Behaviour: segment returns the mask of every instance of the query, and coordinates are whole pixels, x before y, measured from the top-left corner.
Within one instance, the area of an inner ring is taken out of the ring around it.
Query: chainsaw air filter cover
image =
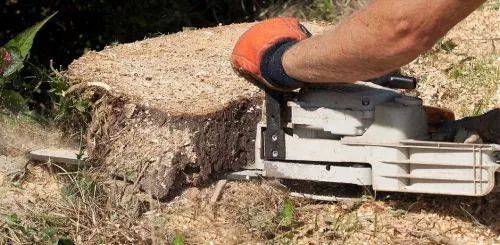
[[[293,101],[288,101],[286,105],[290,108],[291,116],[291,124],[297,128],[304,128],[328,131],[335,135],[348,136],[362,136],[374,121],[375,108],[388,102],[393,102],[401,106],[421,106],[421,101],[415,98],[411,97],[402,96],[398,90],[391,89],[371,83],[361,82],[353,84],[338,84],[330,86],[321,86],[309,87],[302,89]],[[405,109],[393,108],[396,114],[403,113]]]

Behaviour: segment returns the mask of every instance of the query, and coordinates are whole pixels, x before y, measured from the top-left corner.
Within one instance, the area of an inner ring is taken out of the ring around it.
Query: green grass
[[[74,130],[85,129],[90,121],[90,112],[92,105],[93,95],[87,95],[77,96],[65,95],[64,92],[70,87],[68,79],[65,71],[59,71],[51,67],[51,72],[49,73],[45,72],[46,79],[48,79],[51,89],[47,91],[50,95],[50,101],[51,115],[54,121],[65,128],[66,130],[70,129]]]
[[[281,211],[279,215],[281,219],[280,223],[279,221],[279,226],[284,227],[289,227],[292,225],[293,221],[294,206],[292,202],[289,200],[285,200],[283,210]]]
[[[66,229],[69,219],[44,213],[27,213],[19,216],[17,213],[7,213],[9,214],[0,215],[1,219],[5,224],[0,230],[5,236],[0,235],[0,243],[7,243],[15,241],[26,241],[31,243],[60,244],[74,244],[71,240],[67,239],[68,233]]]
[[[362,228],[358,218],[357,211],[353,211],[346,214],[341,214],[331,215],[324,217],[324,222],[329,225],[330,230],[332,231],[335,237],[340,238],[344,238],[348,237],[351,232],[355,232]]]
[[[451,69],[448,74],[451,79],[460,84],[466,89],[468,94],[477,95],[473,98],[482,98],[469,101],[471,104],[463,105],[459,112],[461,114],[467,116],[473,116],[485,113],[488,109],[488,105],[498,103],[496,96],[497,91],[500,84],[500,67],[496,61],[495,63],[495,56],[485,59],[479,59],[464,63]]]
[[[489,1],[488,1],[481,6],[481,9],[499,10],[500,10],[500,0],[491,0]]]
[[[184,238],[182,234],[180,233],[176,233],[175,236],[174,241],[173,239],[172,245],[184,245]]]
[[[81,200],[86,200],[90,197],[94,197],[98,195],[99,189],[99,185],[97,181],[89,174],[85,170],[81,170],[74,173],[67,173],[69,180],[67,184],[63,186],[62,191],[63,195],[67,200],[72,201],[77,197],[83,199]]]

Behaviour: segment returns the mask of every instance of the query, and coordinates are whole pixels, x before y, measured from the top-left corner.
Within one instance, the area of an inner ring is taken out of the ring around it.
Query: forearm
[[[369,79],[385,74],[398,68],[408,63],[414,59],[421,53],[431,48],[434,43],[456,24],[481,5],[486,0],[416,0],[412,1],[390,0],[375,0],[365,8],[354,14],[334,29],[300,42],[288,50],[284,55],[282,60],[284,68],[288,75],[300,80],[313,83],[350,82]]]

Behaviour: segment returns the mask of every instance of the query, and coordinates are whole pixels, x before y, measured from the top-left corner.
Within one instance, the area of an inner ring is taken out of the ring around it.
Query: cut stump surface
[[[139,184],[140,188],[159,198],[165,198],[180,186],[201,184],[216,172],[237,169],[254,161],[255,126],[259,119],[263,94],[257,87],[235,74],[230,65],[229,58],[233,48],[240,35],[253,24],[245,23],[183,32],[105,48],[99,52],[89,52],[69,66],[68,75],[72,84],[88,84],[81,94],[99,91],[100,99],[94,104],[92,121],[87,134],[87,149],[90,158],[99,161],[111,174]],[[326,27],[311,23],[305,24],[314,34],[321,31]],[[143,172],[143,166],[148,166]]]

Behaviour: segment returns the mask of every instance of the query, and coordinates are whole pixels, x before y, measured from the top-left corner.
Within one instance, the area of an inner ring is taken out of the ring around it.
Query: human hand
[[[234,48],[231,58],[231,62],[234,69],[239,73],[261,88],[270,88],[274,90],[285,91],[289,91],[297,89],[301,87],[303,83],[287,75],[281,62],[281,58],[286,50],[299,41],[306,39],[311,36],[308,30],[303,26],[294,18],[272,18],[261,22],[254,25],[241,36]]]

